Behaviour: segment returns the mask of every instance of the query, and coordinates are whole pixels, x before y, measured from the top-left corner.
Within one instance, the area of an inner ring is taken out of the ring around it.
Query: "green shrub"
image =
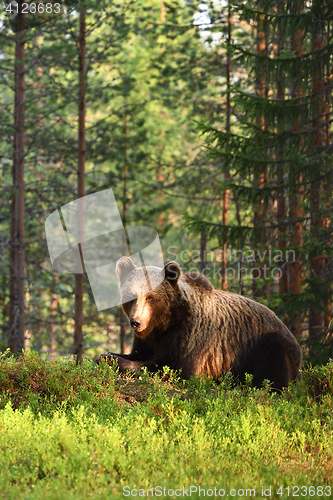
[[[51,500],[55,499],[124,498],[123,491],[134,497],[125,486],[147,494],[147,488],[166,488],[165,498],[177,498],[168,489],[198,487],[224,489],[226,497],[235,488],[234,498],[251,495],[250,489],[255,489],[256,497],[262,497],[262,488],[271,488],[271,498],[285,498],[297,492],[292,486],[304,486],[302,498],[328,498],[328,491],[315,488],[329,486],[333,469],[332,411],[333,361],[324,366],[306,368],[298,382],[293,384],[280,395],[271,392],[268,384],[261,390],[251,388],[249,376],[244,385],[234,385],[227,375],[217,384],[206,378],[192,378],[185,382],[167,368],[162,375],[152,375],[148,373],[120,375],[114,367],[85,360],[82,366],[78,366],[70,359],[47,361],[35,353],[27,352],[17,359],[7,354],[0,359],[0,464],[1,499]],[[197,491],[192,490],[191,498],[202,498]]]

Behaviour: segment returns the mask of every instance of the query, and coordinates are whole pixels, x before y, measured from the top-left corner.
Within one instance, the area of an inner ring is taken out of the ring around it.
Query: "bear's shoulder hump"
[[[206,277],[199,273],[187,273],[181,276],[183,282],[185,282],[193,288],[197,289],[199,291],[207,293],[213,293],[214,289],[212,285],[208,280]]]

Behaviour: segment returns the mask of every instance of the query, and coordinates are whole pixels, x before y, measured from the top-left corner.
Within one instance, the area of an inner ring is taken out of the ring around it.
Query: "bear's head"
[[[175,262],[170,262],[162,269],[154,266],[140,267],[136,267],[129,257],[122,257],[117,263],[116,267],[120,285],[122,299],[123,309],[130,321],[131,326],[136,336],[140,338],[146,338],[155,331],[161,332],[166,330],[170,323],[175,301],[180,293],[178,282],[181,272],[179,265]],[[154,283],[158,285],[155,288]]]

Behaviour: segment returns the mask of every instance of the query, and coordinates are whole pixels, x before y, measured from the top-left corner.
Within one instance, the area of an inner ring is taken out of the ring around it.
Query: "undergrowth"
[[[268,382],[261,391],[251,387],[251,376],[244,385],[235,385],[230,376],[225,376],[217,383],[203,377],[184,381],[167,368],[162,374],[152,376],[148,373],[119,375],[115,366],[98,365],[87,359],[78,367],[71,358],[48,361],[33,352],[26,352],[19,359],[3,352],[0,361],[0,498],[41,500],[62,499],[158,497],[164,498],[213,496],[251,497],[268,498],[286,498],[296,493],[304,498],[330,498],[333,469],[333,360],[324,366],[306,366],[300,379],[281,394],[272,393]]]

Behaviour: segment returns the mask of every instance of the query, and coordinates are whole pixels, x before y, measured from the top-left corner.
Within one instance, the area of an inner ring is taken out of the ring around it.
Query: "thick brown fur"
[[[274,389],[280,390],[297,377],[302,363],[302,352],[300,346],[288,329],[271,310],[255,301],[236,294],[214,289],[207,279],[201,275],[182,274],[177,263],[171,262],[162,269],[150,266],[145,270],[136,267],[128,257],[124,257],[117,262],[117,269],[124,304],[123,308],[131,323],[134,333],[134,339],[131,353],[127,355],[107,353],[98,358],[117,359],[121,371],[138,369],[145,366],[151,371],[157,371],[166,365],[175,370],[181,370],[182,377],[186,379],[193,375],[201,375],[205,373],[217,380],[223,372],[231,371],[235,377],[244,380],[245,373],[253,374],[253,384],[259,387],[265,379],[270,380]],[[160,285],[147,292],[147,276],[156,276],[163,273],[164,278]],[[131,293],[135,298],[128,302]]]

